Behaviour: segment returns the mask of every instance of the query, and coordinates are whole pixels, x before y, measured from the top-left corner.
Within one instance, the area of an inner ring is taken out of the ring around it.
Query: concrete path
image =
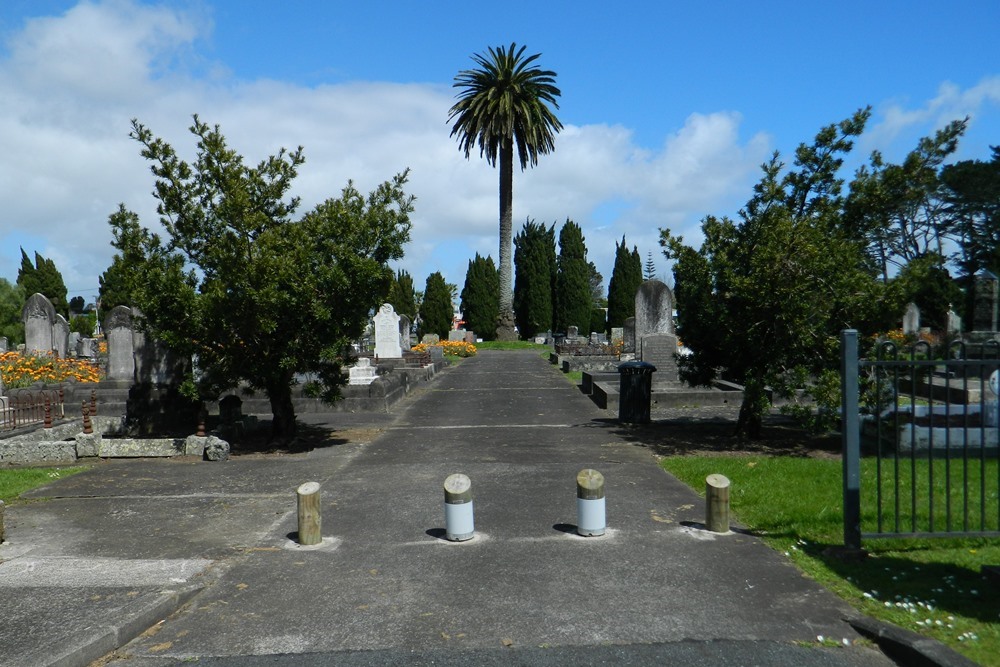
[[[105,464],[34,492],[46,501],[16,506],[8,511],[8,541],[0,549],[0,598],[12,614],[0,618],[0,666],[83,665],[150,628],[118,651],[109,664],[152,666],[196,659],[204,665],[528,664],[685,664],[892,665],[881,653],[861,646],[817,648],[817,636],[851,642],[858,637],[843,619],[855,613],[755,538],[742,534],[716,535],[702,530],[703,500],[658,467],[649,452],[618,437],[619,427],[536,352],[483,352],[444,373],[411,400],[373,442],[341,445],[294,456],[237,459],[224,463],[140,461]],[[607,478],[607,534],[589,538],[576,536],[575,473],[590,466]],[[458,471],[472,478],[477,535],[466,543],[444,540],[443,480]],[[305,481],[321,482],[324,544],[306,549],[296,544],[295,488]],[[338,415],[329,415],[329,428],[338,429]]]

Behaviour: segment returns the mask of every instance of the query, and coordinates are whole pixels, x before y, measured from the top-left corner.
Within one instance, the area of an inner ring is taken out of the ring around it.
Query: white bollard
[[[599,536],[604,535],[606,526],[605,496],[605,483],[603,475],[598,471],[591,469],[584,469],[579,472],[576,479],[577,483],[577,500],[578,518],[577,533],[582,536]]]
[[[474,526],[473,503],[471,489],[471,480],[465,474],[452,474],[444,481],[445,507],[446,538],[451,541],[465,541],[474,537]]]

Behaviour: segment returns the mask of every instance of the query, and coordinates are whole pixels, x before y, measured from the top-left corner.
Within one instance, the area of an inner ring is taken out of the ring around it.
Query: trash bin
[[[619,365],[618,370],[620,377],[619,410],[619,421],[626,423],[640,424],[650,422],[650,412],[652,373],[657,370],[653,364],[641,361],[629,361]]]

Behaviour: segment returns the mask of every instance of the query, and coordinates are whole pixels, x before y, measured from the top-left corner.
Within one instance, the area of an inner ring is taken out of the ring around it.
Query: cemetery
[[[41,379],[30,387],[4,388],[0,376],[0,465],[33,464],[63,464],[90,457],[113,458],[196,456],[211,460],[226,460],[232,443],[259,429],[272,412],[267,396],[230,394],[198,405],[182,396],[177,388],[193,361],[176,357],[165,346],[149,338],[134,324],[138,310],[117,305],[106,316],[102,331],[107,350],[101,353],[98,339],[70,334],[68,326],[46,297],[37,293],[28,298],[23,310],[26,343],[15,354],[27,359],[74,359],[87,361],[95,371],[57,383]],[[346,384],[341,387],[341,399],[331,404],[307,393],[308,376],[302,376],[292,392],[296,413],[357,412],[387,412],[415,386],[429,380],[446,365],[442,347],[433,345],[417,351],[411,349],[410,321],[385,303],[372,318],[372,350],[355,349],[355,362],[346,368]]]

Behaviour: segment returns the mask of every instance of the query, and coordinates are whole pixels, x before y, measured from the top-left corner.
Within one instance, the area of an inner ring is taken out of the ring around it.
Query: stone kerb
[[[375,343],[375,355],[380,358],[396,359],[402,357],[402,349],[400,339],[400,318],[391,304],[386,303],[381,306],[374,319]]]
[[[22,310],[22,321],[25,327],[25,353],[30,354],[39,352],[48,353],[54,349],[53,342],[53,327],[56,321],[56,311],[49,299],[39,293],[35,293],[28,298]]]
[[[121,305],[113,308],[105,319],[104,328],[107,337],[108,353],[107,379],[111,381],[130,382],[134,381],[135,367],[133,340],[132,311],[129,307]]]

